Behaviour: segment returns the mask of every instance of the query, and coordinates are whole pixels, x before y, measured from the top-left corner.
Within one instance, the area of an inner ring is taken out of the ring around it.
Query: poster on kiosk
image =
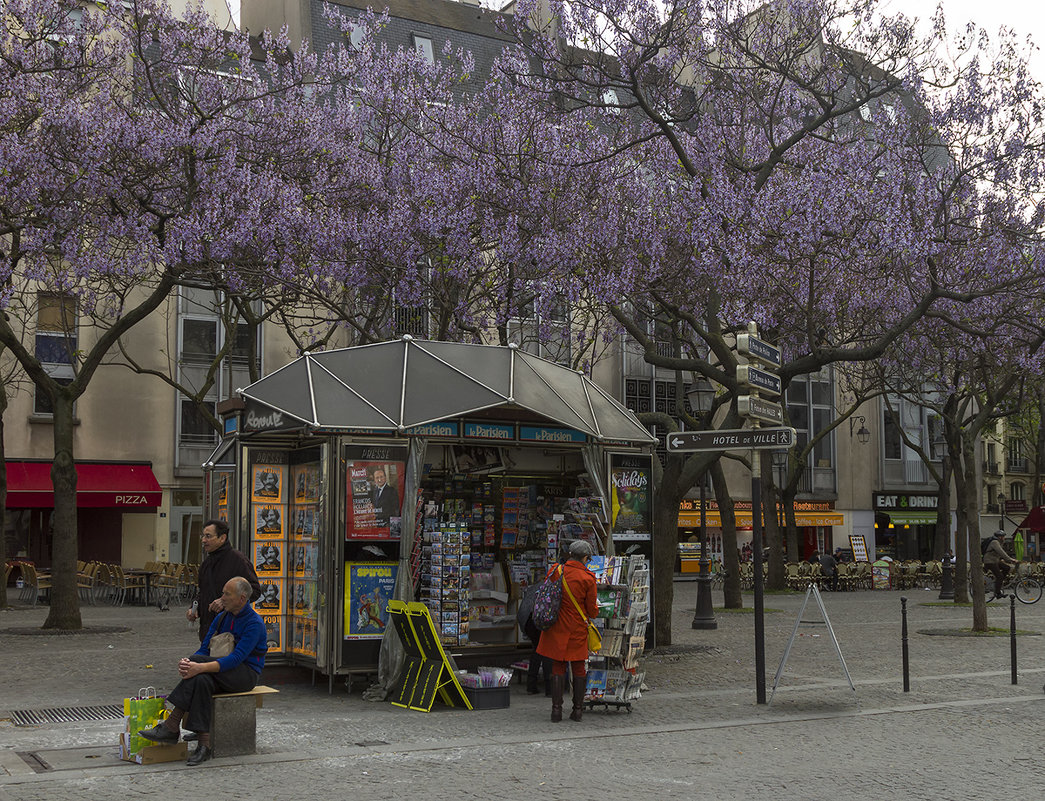
[[[407,447],[376,446],[365,445],[346,447],[347,493],[347,521],[346,540],[380,540],[399,539],[401,531],[401,512],[405,483]]]

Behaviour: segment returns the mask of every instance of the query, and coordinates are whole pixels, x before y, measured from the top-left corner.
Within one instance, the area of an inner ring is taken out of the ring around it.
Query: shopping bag
[[[137,695],[124,699],[124,711],[129,743],[128,748],[128,754],[134,755],[144,747],[154,744],[138,735],[139,730],[151,728],[165,718],[165,699],[156,695],[155,687],[146,687],[140,689]]]

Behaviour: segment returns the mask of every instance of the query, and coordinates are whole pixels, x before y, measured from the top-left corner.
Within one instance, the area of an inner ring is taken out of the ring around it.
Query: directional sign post
[[[739,365],[736,370],[737,381],[741,386],[750,387],[753,391],[772,396],[780,396],[782,389],[782,382],[777,374],[763,370],[751,365]]]
[[[756,395],[743,395],[738,398],[738,412],[742,416],[779,425],[783,422],[783,411],[780,404],[762,399]]]
[[[780,349],[750,334],[739,334],[737,340],[737,348],[738,352],[767,366],[780,368],[781,364],[781,353]]]
[[[690,432],[680,432],[666,435],[666,447],[669,452],[689,452],[735,450],[788,449],[796,443],[796,430],[790,427],[745,429]]]

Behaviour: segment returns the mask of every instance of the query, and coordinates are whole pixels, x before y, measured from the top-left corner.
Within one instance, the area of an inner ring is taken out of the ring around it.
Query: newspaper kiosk
[[[244,389],[220,406],[226,436],[205,465],[208,514],[229,521],[234,542],[254,559],[264,592],[256,606],[269,630],[270,658],[310,667],[331,677],[357,672],[395,671],[402,656],[389,626],[388,601],[423,602],[430,608],[445,650],[457,657],[519,647],[513,605],[523,585],[539,578],[561,539],[590,538],[599,553],[638,549],[652,557],[652,436],[629,411],[583,375],[515,348],[413,340],[408,336],[389,342],[306,355]]]

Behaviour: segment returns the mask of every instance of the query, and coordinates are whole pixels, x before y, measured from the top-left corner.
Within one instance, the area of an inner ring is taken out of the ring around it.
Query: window
[[[75,358],[78,345],[76,303],[74,298],[53,293],[37,293],[37,326],[34,344],[34,353],[48,374],[58,383],[65,386],[71,383],[74,377]],[[40,415],[54,415],[50,397],[36,389],[34,400],[34,413]]]
[[[559,293],[542,296],[540,287],[532,288],[519,303],[516,316],[510,319],[508,325],[508,337],[510,341],[529,353],[563,364],[569,364],[572,352],[569,307],[567,299]]]
[[[432,38],[421,34],[413,33],[411,35],[413,48],[422,58],[430,64],[434,64],[435,60]]]
[[[181,399],[181,430],[180,441],[181,445],[196,446],[202,445],[213,446],[217,444],[217,433],[198,404],[186,399]],[[214,402],[203,402],[212,415],[216,413],[216,406]]]
[[[833,374],[828,368],[818,373],[797,377],[790,382],[786,394],[787,415],[791,425],[796,431],[799,446],[804,447],[821,432],[830,428],[835,418],[833,399],[834,395]],[[803,491],[822,492],[833,492],[835,488],[834,432],[829,432],[815,443],[807,460],[805,475],[811,476],[811,483],[803,487]]]
[[[218,321],[182,318],[182,330],[181,359],[187,362],[206,363],[212,362],[217,353]]]
[[[1009,499],[1016,501],[1026,500],[1024,485],[1021,483],[1015,482],[1009,485]]]

